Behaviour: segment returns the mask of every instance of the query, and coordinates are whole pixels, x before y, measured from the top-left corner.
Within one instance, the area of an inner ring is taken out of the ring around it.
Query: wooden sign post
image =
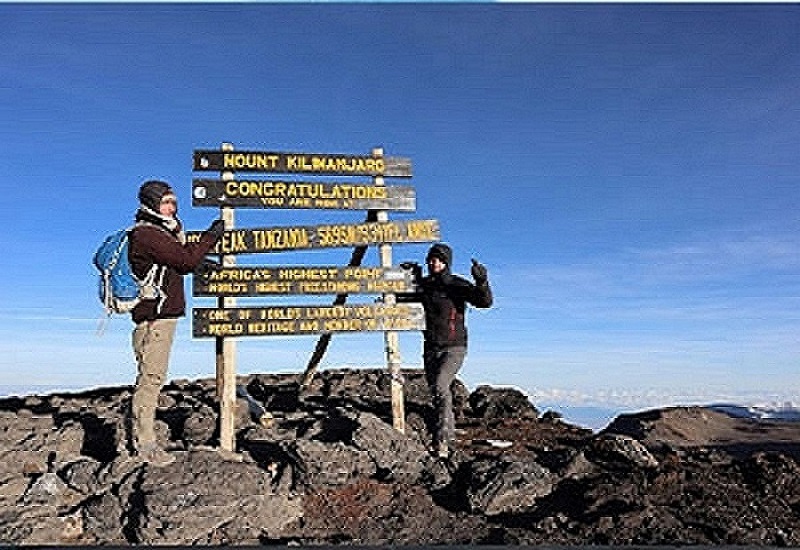
[[[411,177],[411,164],[409,159],[384,157],[382,149],[374,149],[369,156],[245,151],[235,151],[233,145],[225,143],[220,151],[202,150],[194,151],[194,171],[221,171],[221,179],[193,179],[193,206],[220,207],[226,230],[212,252],[220,255],[221,266],[193,279],[193,296],[217,296],[217,308],[193,308],[193,336],[216,338],[217,390],[220,402],[220,447],[226,451],[234,451],[234,413],[236,394],[236,337],[317,334],[322,335],[302,379],[304,386],[311,378],[333,333],[384,331],[387,367],[391,377],[391,398],[394,429],[406,431],[398,331],[424,330],[424,312],[420,304],[397,304],[395,293],[416,290],[411,272],[392,266],[392,244],[429,242],[441,240],[438,220],[389,221],[388,211],[415,211],[415,191],[409,186],[386,186],[383,177]],[[234,209],[238,207],[252,208],[368,210],[364,223],[244,228],[235,228]],[[335,248],[355,248],[348,266],[236,266],[235,255]],[[297,294],[337,294],[332,306],[300,305],[264,307],[237,307],[236,297],[290,295]],[[288,173],[321,176],[370,176],[371,184],[323,181],[236,179],[234,172]],[[377,294],[382,297],[380,304],[343,305],[350,293]],[[369,245],[378,245],[380,267],[360,267],[362,259]],[[201,232],[187,232],[189,242],[199,240]]]
[[[397,332],[391,330],[384,333],[387,366],[390,374],[391,382],[391,399],[393,427],[401,433],[405,433],[405,419],[403,389],[403,381],[401,375],[401,358],[399,348],[399,341]],[[381,266],[385,268],[392,267],[392,248],[390,243],[379,244],[379,251]],[[384,293],[383,302],[388,306],[395,306],[395,293]],[[377,214],[377,222],[382,223],[388,222],[388,214],[386,210],[380,210]],[[379,188],[384,187],[384,180],[382,176],[374,176],[374,185]],[[375,158],[383,158],[383,150],[375,148],[372,152]]]
[[[220,446],[223,451],[234,452],[235,428],[234,424],[236,401],[236,341],[230,337],[218,336],[216,340],[216,381],[217,393],[220,404]],[[226,230],[233,230],[235,225],[234,208],[223,206],[220,213]],[[232,308],[236,306],[236,298],[230,297],[219,297],[218,306],[222,308]],[[222,254],[220,258],[222,265],[226,267],[235,266],[235,256]],[[234,179],[234,174],[228,170],[221,173],[222,181],[228,181]],[[226,152],[232,152],[234,148],[233,144],[223,142],[221,149]]]

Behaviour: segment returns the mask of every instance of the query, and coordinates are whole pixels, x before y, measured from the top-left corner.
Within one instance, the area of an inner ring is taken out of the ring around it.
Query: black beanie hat
[[[161,200],[165,195],[174,194],[174,192],[169,184],[163,181],[157,180],[148,180],[141,185],[138,196],[140,203],[158,213]]]
[[[443,243],[437,243],[430,248],[426,257],[426,261],[433,257],[437,257],[438,258],[450,268],[452,264],[452,255],[453,257],[452,249],[447,245]]]

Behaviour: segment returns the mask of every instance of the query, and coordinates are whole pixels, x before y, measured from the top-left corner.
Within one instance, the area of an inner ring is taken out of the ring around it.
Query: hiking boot
[[[138,456],[145,462],[156,467],[163,467],[173,463],[176,459],[175,456],[157,447],[149,447],[139,451]]]

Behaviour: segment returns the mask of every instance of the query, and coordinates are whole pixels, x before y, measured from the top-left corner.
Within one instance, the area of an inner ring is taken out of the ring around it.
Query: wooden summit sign
[[[424,329],[424,310],[420,304],[389,305],[385,304],[364,304],[360,305],[310,306],[283,306],[242,308],[193,308],[193,337],[228,337],[315,334],[339,332],[386,331],[401,331],[420,330]]]
[[[356,175],[397,177],[411,177],[411,159],[402,158],[350,155],[246,151],[195,150],[193,160],[194,171],[214,171],[280,173],[298,173],[324,175]]]
[[[412,271],[398,268],[368,267],[306,266],[266,267],[246,266],[220,267],[193,277],[193,296],[251,296],[274,295],[319,294],[374,294],[411,292],[416,291]]]
[[[294,250],[304,250],[343,247],[352,247],[390,243],[414,243],[440,241],[439,221],[435,220],[404,221],[369,222],[357,224],[329,224],[313,226],[283,226],[226,230],[224,234],[213,250],[213,253],[227,255],[253,253],[280,252]],[[202,232],[187,232],[187,241],[198,242]]]
[[[226,230],[212,252],[220,255],[221,266],[193,277],[193,295],[217,297],[217,308],[193,308],[192,335],[216,339],[217,394],[220,400],[220,447],[231,452],[235,446],[236,338],[254,336],[320,334],[300,386],[304,386],[312,379],[333,333],[383,331],[387,364],[390,375],[393,427],[404,433],[405,423],[398,331],[425,330],[425,316],[421,304],[397,304],[395,293],[416,291],[411,273],[392,265],[393,243],[421,243],[441,240],[438,220],[389,221],[388,211],[416,211],[416,196],[412,186],[385,186],[384,177],[412,177],[410,158],[384,157],[382,148],[374,148],[369,155],[349,155],[235,150],[233,143],[222,143],[220,150],[201,149],[193,151],[193,172],[218,172],[219,179],[202,178],[192,179],[193,206],[218,207]],[[364,223],[236,228],[234,208],[252,208],[368,210]],[[354,248],[347,267],[282,267],[236,266],[236,254],[327,249],[337,247]],[[237,297],[292,295],[296,294],[336,294],[332,305],[237,307]],[[381,303],[344,305],[350,293],[382,295]],[[377,245],[381,267],[359,266],[369,245]],[[252,177],[236,177],[237,173],[289,174],[284,181],[270,181]],[[370,176],[373,185],[332,180],[352,176]],[[202,232],[187,232],[188,242],[198,242]]]
[[[413,186],[379,186],[368,184],[321,182],[247,180],[193,179],[192,206],[237,207],[293,209],[307,208],[311,209],[378,210],[411,211],[416,210],[416,199]]]

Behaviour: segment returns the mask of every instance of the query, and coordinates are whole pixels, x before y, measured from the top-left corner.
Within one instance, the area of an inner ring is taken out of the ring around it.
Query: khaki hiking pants
[[[133,331],[132,339],[134,352],[138,368],[138,373],[131,406],[131,416],[132,444],[136,450],[156,445],[156,438],[154,428],[156,410],[160,390],[166,379],[170,353],[178,319],[158,319],[153,321],[147,321],[137,324]]]

